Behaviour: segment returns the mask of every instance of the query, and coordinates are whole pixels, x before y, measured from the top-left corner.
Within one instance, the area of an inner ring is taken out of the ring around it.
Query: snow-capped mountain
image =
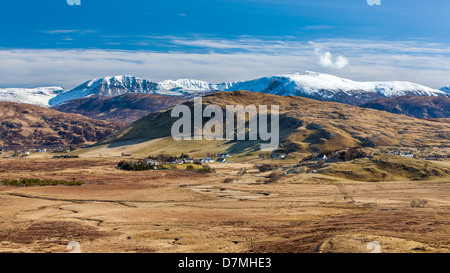
[[[31,104],[43,107],[49,107],[49,100],[65,92],[64,88],[60,87],[41,87],[39,88],[26,89],[24,88],[12,88],[0,89],[0,101],[10,102],[23,103]]]
[[[216,91],[221,91],[220,87],[219,85],[210,83],[205,81],[186,79],[175,80],[177,81],[168,80],[158,83],[156,88],[154,91],[155,93],[165,95],[181,96],[188,95],[193,95],[195,96],[204,93],[208,93]]]
[[[244,90],[256,92],[261,92],[285,96],[293,95],[298,96],[307,97],[319,100],[335,101],[344,103],[357,105],[369,101],[382,98],[388,98],[408,95],[427,96],[448,96],[444,92],[424,86],[408,82],[402,82],[398,81],[390,82],[359,82],[337,77],[332,75],[318,73],[306,71],[276,76],[259,78],[254,80],[234,83],[225,90],[230,91]]]
[[[50,98],[49,104],[53,106],[58,105],[67,101],[85,97],[92,95],[98,95],[112,97],[118,96],[127,93],[149,93],[156,85],[156,83],[130,76],[117,76],[113,77],[107,77],[99,79],[93,79],[86,82],[73,89],[51,99]]]
[[[113,77],[107,77],[99,79],[94,79],[86,82],[81,85],[50,100],[49,105],[55,106],[70,100],[86,97],[92,95],[98,95],[110,97],[114,97],[128,93],[133,93],[156,94],[172,96],[181,96],[185,97],[201,95],[219,90],[216,85],[204,81],[184,79],[176,80],[168,80],[161,82],[154,82],[131,76],[117,76]]]
[[[448,86],[446,86],[440,89],[442,91],[446,93],[450,94],[450,85]]]

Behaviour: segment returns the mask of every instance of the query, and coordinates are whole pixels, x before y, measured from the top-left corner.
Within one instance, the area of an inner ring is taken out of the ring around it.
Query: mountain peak
[[[131,75],[115,75],[117,76],[104,77],[102,80],[103,82],[108,81],[117,81],[121,82],[125,80],[131,79],[135,80],[136,79],[143,80],[141,79]]]
[[[443,87],[439,90],[444,92],[450,94],[450,85],[448,86]]]

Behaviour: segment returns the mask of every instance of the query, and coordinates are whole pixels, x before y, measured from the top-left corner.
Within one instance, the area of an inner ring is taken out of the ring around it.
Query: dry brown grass
[[[0,186],[0,252],[65,252],[68,241],[79,241],[83,252],[233,252],[313,252],[319,250],[326,252],[357,252],[361,250],[361,242],[378,239],[384,250],[391,252],[421,252],[416,250],[426,245],[425,252],[448,252],[450,245],[450,197],[450,184],[447,178],[424,182],[407,180],[394,182],[366,183],[318,174],[300,174],[283,176],[275,184],[257,183],[271,172],[262,174],[250,164],[211,164],[217,171],[213,174],[200,174],[178,170],[166,171],[127,172],[116,169],[117,160],[103,159],[70,159],[66,160],[24,159],[0,159],[0,178],[31,177],[68,180],[74,177],[87,184],[80,187],[43,187],[21,188]],[[415,200],[428,200],[426,208],[411,208],[410,203]],[[245,175],[238,174],[243,167],[249,170]],[[233,178],[232,182],[223,184],[225,178]],[[329,248],[329,242],[333,242],[333,248]]]

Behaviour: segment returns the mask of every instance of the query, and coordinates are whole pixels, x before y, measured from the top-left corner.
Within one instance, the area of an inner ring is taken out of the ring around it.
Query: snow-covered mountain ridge
[[[256,92],[261,92],[284,96],[293,95],[312,98],[319,100],[335,101],[350,104],[358,105],[371,100],[409,95],[426,96],[448,96],[442,91],[438,90],[414,83],[401,81],[381,82],[359,82],[346,79],[331,75],[307,71],[303,71],[277,76],[265,77],[249,81],[239,82],[233,83],[226,91],[246,90]]]
[[[264,77],[247,81],[226,82],[218,84],[192,79],[167,80],[160,82],[155,82],[131,76],[118,76],[95,79],[90,80],[69,91],[65,91],[61,88],[45,89],[11,89],[8,93],[11,101],[38,104],[42,106],[56,106],[71,100],[97,95],[113,97],[129,93],[157,94],[171,96],[177,96],[187,98],[191,98],[219,91],[232,91],[243,90],[267,93],[285,96],[293,95],[328,101],[334,101],[348,104],[357,105],[380,98],[388,98],[408,95],[425,96],[450,96],[442,90],[438,90],[414,83],[402,81],[378,82],[359,82],[326,74],[307,71],[302,71],[281,75]]]

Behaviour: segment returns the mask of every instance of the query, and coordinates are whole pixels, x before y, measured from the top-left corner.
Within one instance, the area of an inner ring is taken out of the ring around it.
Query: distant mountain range
[[[175,97],[152,94],[127,93],[122,95],[111,97],[95,95],[77,99],[58,105],[52,108],[62,112],[80,114],[95,119],[125,123],[129,124],[153,112],[163,110],[186,101],[185,99],[179,97]]]
[[[450,117],[450,98],[442,97],[420,96],[400,96],[402,97],[386,98],[369,102],[365,104],[361,105],[361,107],[385,111],[396,114],[401,114],[418,118],[434,119],[435,118],[446,118]]]
[[[45,88],[36,91],[20,89],[8,89],[9,101],[33,103],[43,106],[56,106],[71,100],[83,98],[96,95],[110,97],[114,97],[129,93],[155,94],[179,97],[187,99],[220,91],[232,91],[243,90],[287,96],[291,95],[310,98],[323,101],[331,101],[354,105],[358,105],[378,99],[409,95],[424,96],[450,96],[444,91],[448,89],[439,90],[408,82],[395,81],[391,82],[359,82],[330,75],[307,71],[282,75],[265,77],[247,81],[228,82],[217,84],[196,80],[187,79],[175,80],[168,80],[160,82],[154,82],[131,76],[116,76],[90,80],[69,91],[58,88],[51,89]]]

